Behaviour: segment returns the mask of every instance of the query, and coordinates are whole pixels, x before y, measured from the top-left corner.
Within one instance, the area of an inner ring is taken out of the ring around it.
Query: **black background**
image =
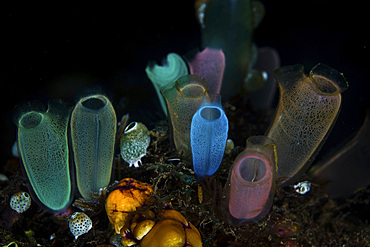
[[[2,62],[0,75],[1,87],[1,151],[2,163],[10,154],[11,147],[15,140],[16,129],[11,120],[14,106],[23,102],[36,99],[46,103],[51,98],[60,98],[72,104],[81,92],[81,86],[95,90],[99,84],[102,91],[110,96],[117,110],[118,117],[128,110],[135,120],[148,121],[161,117],[159,105],[152,87],[145,75],[144,70],[149,60],[159,61],[170,52],[183,54],[200,45],[200,29],[195,17],[193,0],[182,1],[128,1],[111,4],[66,5],[68,4],[3,6],[0,10],[1,22],[1,34],[0,58]],[[312,1],[263,1],[267,14],[253,36],[257,46],[271,46],[279,51],[282,65],[304,64],[307,72],[318,62],[324,63],[344,73],[351,87],[343,95],[342,113],[323,151],[332,149],[338,143],[351,137],[362,123],[369,104],[370,92],[369,60],[369,14],[366,2],[330,1],[310,0]],[[128,107],[123,107],[123,96],[128,100]]]

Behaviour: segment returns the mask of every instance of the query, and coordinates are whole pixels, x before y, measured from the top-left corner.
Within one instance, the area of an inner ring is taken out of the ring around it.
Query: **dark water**
[[[144,3],[135,1],[122,5],[56,6],[15,6],[2,9],[2,59],[5,64],[0,75],[3,95],[2,99],[1,140],[2,145],[1,156],[4,161],[10,154],[10,148],[15,138],[15,128],[11,121],[11,113],[14,105],[35,98],[46,103],[49,98],[61,98],[72,103],[76,96],[87,90],[100,90],[111,96],[119,116],[128,111],[133,117],[148,124],[163,117],[152,87],[145,75],[144,68],[150,60],[160,61],[168,52],[185,53],[200,45],[200,31],[194,12],[193,1],[183,1],[153,1]],[[318,62],[322,62],[344,73],[350,84],[349,90],[343,94],[343,108],[337,123],[321,153],[328,151],[336,144],[351,137],[360,126],[365,115],[365,110],[369,105],[370,76],[368,72],[369,40],[367,33],[367,15],[365,6],[346,2],[318,1],[263,1],[266,9],[266,16],[257,30],[254,39],[258,46],[270,46],[276,48],[280,54],[282,66],[300,63],[305,65],[307,71]],[[81,91],[81,87],[88,88]]]

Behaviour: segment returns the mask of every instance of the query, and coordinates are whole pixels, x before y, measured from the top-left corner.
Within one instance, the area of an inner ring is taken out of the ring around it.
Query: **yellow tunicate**
[[[164,219],[157,223],[147,235],[143,239],[141,243],[141,247],[183,247],[185,243],[186,239],[185,231],[184,230],[182,224],[178,221],[171,219]]]
[[[308,168],[315,156],[320,149],[335,122],[340,110],[342,97],[341,93],[349,86],[342,74],[331,68],[322,64],[317,64],[310,72],[309,76],[306,76],[302,65],[287,66],[279,69],[274,72],[276,78],[279,84],[280,92],[279,104],[274,121],[267,133],[267,137],[271,139],[276,143],[278,164],[277,177],[283,179],[282,185],[290,184],[298,176]]]
[[[172,125],[174,142],[177,150],[181,155],[188,158],[191,157],[190,132],[192,117],[201,105],[204,96],[208,96],[207,92],[209,87],[206,80],[196,75],[187,75],[180,78],[174,83],[161,88],[161,92],[166,102],[168,111],[170,115],[170,120]]]
[[[117,188],[110,193],[106,201],[105,207],[108,217],[116,232],[116,233],[120,233],[121,228],[123,228],[127,222],[128,217],[130,212],[134,212],[138,208],[142,206],[147,205],[151,202],[151,196],[153,191],[150,185],[130,178],[125,178],[118,184]]]
[[[187,244],[194,247],[201,247],[202,245],[201,236],[198,230],[193,224],[189,222],[189,224],[190,228],[185,229],[186,237]]]
[[[137,240],[140,240],[147,235],[149,231],[153,228],[156,223],[154,220],[144,220],[140,222],[136,225],[136,226],[133,232],[134,236]]]
[[[201,247],[202,245],[201,236],[199,232],[195,226],[186,220],[186,219],[180,212],[171,209],[167,209],[162,211],[161,215],[161,219],[147,234],[141,241],[141,247],[178,247],[186,246]],[[150,223],[148,227],[153,227]]]
[[[167,210],[163,210],[162,214],[162,218],[165,219],[173,219],[178,221],[182,223],[183,225],[188,226],[188,223],[184,216],[179,212],[175,210],[169,209]]]

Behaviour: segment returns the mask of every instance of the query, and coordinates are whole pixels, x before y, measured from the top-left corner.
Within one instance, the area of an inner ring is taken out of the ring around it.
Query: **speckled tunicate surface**
[[[80,99],[73,110],[71,118],[71,135],[75,166],[76,166],[76,173],[77,185],[80,193],[84,199],[91,199],[90,193],[99,191],[99,189],[107,186],[110,181],[113,161],[116,130],[117,121],[114,109],[108,98],[103,95],[96,94],[88,96]]]

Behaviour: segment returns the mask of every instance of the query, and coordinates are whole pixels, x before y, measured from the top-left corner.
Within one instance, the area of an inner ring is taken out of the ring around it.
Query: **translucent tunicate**
[[[225,150],[229,126],[228,124],[228,120],[221,106],[221,98],[218,94],[211,98],[205,97],[205,101],[192,118],[190,135],[194,170],[198,176],[202,177],[206,175],[210,176],[214,174],[220,166]]]
[[[277,83],[273,75],[273,71],[280,67],[280,58],[278,52],[274,49],[270,47],[262,47],[258,49],[258,57],[256,62],[253,68],[260,71],[263,71],[263,80],[264,82],[262,88],[254,92],[250,92],[249,96],[251,101],[254,108],[259,109],[271,109],[272,107],[277,88]]]
[[[343,146],[343,145],[334,153],[330,153],[330,156],[325,157],[316,164],[313,168],[313,172],[312,176],[315,182],[323,184],[327,193],[334,198],[347,197],[360,188],[369,186],[370,182],[369,176],[370,172],[369,159],[370,161],[370,111],[368,110],[365,120],[359,131],[356,133],[355,137]]]
[[[18,127],[18,150],[26,173],[32,187],[31,194],[37,201],[39,201],[51,211],[59,211],[69,206],[72,198],[72,188],[70,176],[69,157],[67,134],[67,129],[70,111],[64,104],[59,101],[49,103],[48,109],[44,111],[38,106],[34,104],[30,104],[20,107],[16,119],[16,123]]]
[[[161,93],[161,88],[166,86],[170,83],[172,83],[179,78],[188,74],[188,69],[186,64],[184,60],[178,54],[174,53],[168,53],[167,57],[162,66],[157,65],[151,66],[146,67],[145,71],[147,75],[152,82],[156,91],[162,108],[165,114],[168,115],[165,102]]]
[[[177,151],[185,157],[191,157],[190,132],[192,117],[202,104],[203,96],[207,95],[208,87],[208,83],[201,77],[194,75],[188,75],[180,78],[172,85],[162,88],[161,91],[166,101],[168,111],[170,116],[170,120],[172,127],[174,143]]]
[[[190,70],[190,74],[198,75],[206,79],[209,84],[209,93],[216,94],[220,94],[225,66],[225,57],[222,49],[214,49],[206,47],[203,51],[199,52],[194,56],[190,62],[188,62]]]
[[[98,192],[100,188],[106,187],[110,181],[113,161],[115,140],[117,120],[113,106],[107,97],[103,95],[98,94],[81,98],[77,103],[72,113],[71,120],[71,133],[72,145],[76,170],[77,185],[80,193],[84,199],[91,199],[90,192]]]
[[[264,136],[254,136],[247,139],[246,149],[237,156],[230,171],[228,180],[224,192],[224,199],[223,204],[225,208],[225,216],[230,224],[237,226],[247,223],[254,222],[265,216],[271,207],[275,190],[276,166],[276,147],[273,141]]]
[[[303,65],[286,66],[275,71],[275,76],[279,84],[280,93],[280,97],[275,119],[267,132],[267,136],[276,142],[277,152],[279,162],[277,174],[277,178],[282,178],[282,186],[290,184],[303,172],[307,169],[320,149],[334,124],[340,111],[342,98],[341,93],[347,89],[348,85],[343,75],[331,68],[322,64],[317,64],[310,72],[308,77],[304,73]]]
[[[223,53],[225,54],[226,64],[221,91],[222,98],[227,99],[241,91],[243,82],[248,79],[257,56],[257,50],[252,41],[253,32],[261,20],[264,14],[264,7],[259,1],[243,0],[197,0],[195,4],[198,20],[201,26],[202,44],[202,48],[222,49]],[[249,83],[255,81],[248,80],[248,83],[243,83],[250,89]]]

